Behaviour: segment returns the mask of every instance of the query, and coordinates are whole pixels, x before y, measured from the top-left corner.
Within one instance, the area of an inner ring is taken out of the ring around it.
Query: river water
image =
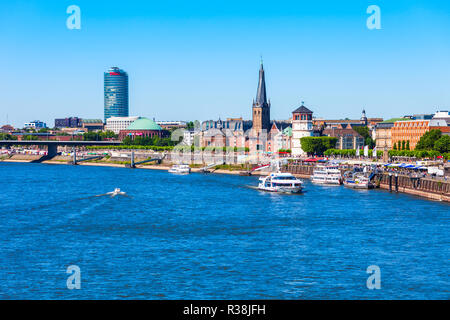
[[[0,203],[0,299],[450,299],[449,284],[450,205],[379,190],[357,191],[339,187],[316,186],[305,181],[306,193],[294,196],[264,193],[247,187],[258,183],[256,177],[210,174],[172,175],[164,171],[85,166],[0,163],[1,188]],[[366,283],[369,276],[365,269],[372,265],[379,266],[381,273],[381,290],[368,290]],[[66,269],[72,265],[79,266],[81,289],[68,290]],[[118,187],[127,192],[129,197],[94,197]]]

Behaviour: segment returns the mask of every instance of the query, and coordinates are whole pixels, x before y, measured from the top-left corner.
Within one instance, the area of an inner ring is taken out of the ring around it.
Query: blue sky
[[[109,66],[117,66],[127,71],[130,78],[130,115],[139,115],[162,120],[202,120],[241,116],[250,120],[252,100],[255,96],[260,58],[262,54],[266,73],[267,91],[272,103],[272,119],[287,119],[302,100],[319,118],[359,118],[363,107],[369,117],[392,117],[415,113],[431,113],[439,109],[450,109],[450,3],[446,1],[399,0],[383,1],[281,1],[152,1],[88,1],[84,0],[56,1],[12,1],[0,4],[0,55],[2,70],[0,81],[0,124],[5,124],[7,115],[13,125],[22,127],[24,122],[39,119],[53,126],[55,117],[77,116],[85,118],[103,118],[103,73]],[[81,8],[81,30],[66,29],[67,6],[75,4]],[[381,30],[368,30],[366,8],[373,3],[381,8]]]

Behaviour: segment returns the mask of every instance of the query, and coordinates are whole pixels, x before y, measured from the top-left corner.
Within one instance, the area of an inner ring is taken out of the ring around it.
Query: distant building
[[[0,129],[0,133],[10,133],[14,131],[14,127],[10,125],[3,125]]]
[[[355,126],[360,126],[360,124],[353,124],[347,123],[349,124],[342,124],[337,127],[329,128],[323,130],[323,135],[337,138],[336,149],[359,149],[365,146],[365,139],[357,132],[352,128]]]
[[[213,146],[218,147],[222,142],[222,147],[228,146],[229,147],[247,147],[248,135],[245,134],[252,128],[252,121],[244,120],[241,118],[229,118],[225,121],[220,120],[216,121],[211,120],[205,121],[201,124],[201,131],[200,142],[202,147]]]
[[[157,136],[161,138],[168,136],[168,131],[164,130],[157,124],[153,120],[146,118],[139,118],[128,126],[126,130],[121,130],[119,133],[119,139],[122,140],[128,136],[134,140],[137,136],[144,137],[152,137]]]
[[[82,122],[82,128],[87,129],[87,131],[100,131],[104,129],[104,125],[102,120],[100,119],[83,119]]]
[[[303,156],[307,154],[302,148],[300,139],[304,137],[313,136],[313,112],[307,108],[303,104],[292,112],[292,140],[291,144],[292,148],[292,156]]]
[[[188,124],[184,121],[156,121],[157,124],[163,129],[169,130],[177,128],[185,128],[187,125]]]
[[[272,126],[269,132],[267,141],[266,146],[266,152],[271,153],[276,153],[280,150],[291,150],[292,133],[292,129],[290,121],[272,121]]]
[[[434,114],[433,119],[444,119],[448,122],[450,122],[450,112],[448,111],[438,111]]]
[[[45,124],[44,122],[37,120],[35,120],[24,124],[24,128],[29,129],[38,129],[47,128],[46,122]]]
[[[77,128],[82,127],[82,119],[81,119],[77,117],[68,117],[70,118],[65,118],[55,119],[55,128]]]
[[[196,139],[197,137],[200,138],[201,134],[202,133],[198,130],[185,130],[183,133],[183,137],[182,144],[184,145],[191,146],[193,145],[200,146],[200,142],[198,141],[197,143]]]
[[[403,142],[401,141],[409,141],[410,149],[414,150],[421,137],[427,132],[431,130],[435,129],[439,130],[444,133],[450,133],[450,127],[445,119],[433,119],[431,120],[408,120],[396,121],[393,126],[391,130],[392,138],[392,147],[395,143],[397,146]]]
[[[386,121],[388,122],[383,122],[379,123],[375,126],[374,131],[375,135],[374,138],[376,142],[376,146],[377,150],[381,151],[386,150],[391,150],[392,148],[392,139],[391,130],[394,125],[394,122],[392,122]]]
[[[104,73],[104,117],[105,123],[108,118],[113,117],[129,117],[129,108],[128,85],[128,76],[126,72],[116,67],[111,67],[108,71]]]
[[[382,122],[384,118],[367,118],[365,110],[363,110],[361,118],[359,120],[355,119],[343,119],[335,120],[317,119],[317,118],[313,120],[313,125],[318,128],[328,129],[345,127],[345,125],[350,124],[353,126],[357,125],[362,126],[367,126],[371,131],[375,126],[376,124]]]
[[[228,132],[225,132],[226,129],[223,128],[223,123],[219,118],[219,121],[215,122],[213,127],[209,127],[204,131],[202,131],[201,138],[201,147],[221,147],[232,146],[227,140],[227,134],[229,135],[229,139],[234,136],[228,128]],[[243,134],[242,135],[238,134],[243,140],[245,146],[245,138]]]
[[[119,134],[120,130],[125,130],[135,121],[141,118],[137,116],[131,116],[129,117],[111,117],[106,120],[106,123],[105,130],[113,131],[115,134]]]
[[[412,119],[417,120],[430,120],[432,119],[434,115],[432,114],[416,114],[412,116]]]

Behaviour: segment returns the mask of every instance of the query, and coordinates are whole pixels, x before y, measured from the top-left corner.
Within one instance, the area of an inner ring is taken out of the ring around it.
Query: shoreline
[[[402,187],[400,187],[398,193],[419,197],[426,200],[450,203],[450,196],[443,194],[434,193]],[[76,165],[83,166],[111,167],[118,168],[126,168],[124,164],[107,163],[97,162],[83,162]],[[159,165],[138,165],[135,169],[158,170],[168,171],[171,166]],[[217,174],[238,175],[243,171],[235,171],[219,169],[209,173]],[[68,161],[47,160],[42,162],[42,164],[59,165],[73,165]],[[4,160],[0,160],[0,162],[15,163],[32,163],[33,160],[17,159],[6,159]],[[311,175],[295,173],[293,176],[304,179],[309,179]],[[263,176],[269,173],[265,172],[256,172],[251,175],[254,176]],[[389,190],[389,186],[382,183],[379,189],[382,190]],[[200,168],[191,168],[191,173],[201,173]]]
[[[126,168],[124,164],[109,163],[103,162],[84,162],[76,164],[78,166],[92,166],[105,167]],[[135,169],[158,170],[163,170],[168,171],[170,168],[170,166],[160,165],[137,165]],[[236,171],[221,169],[219,169],[209,173],[221,174],[238,175],[243,171]],[[39,163],[42,164],[68,165],[73,165],[68,161],[45,160]],[[33,160],[15,159],[6,159],[4,160],[0,160],[0,162],[21,163],[32,163]],[[191,168],[191,173],[201,173],[200,168]],[[268,173],[262,173],[258,172],[251,175],[254,176],[262,176]]]

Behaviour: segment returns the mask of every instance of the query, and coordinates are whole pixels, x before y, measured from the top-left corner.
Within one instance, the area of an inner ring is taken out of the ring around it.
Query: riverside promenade
[[[377,187],[393,192],[402,193],[423,197],[432,200],[450,202],[450,181],[430,178],[411,177],[406,175],[389,172],[378,173],[374,178]],[[313,173],[315,166],[313,165],[289,164],[282,168],[282,171],[291,173],[296,176],[303,178],[309,178]]]

